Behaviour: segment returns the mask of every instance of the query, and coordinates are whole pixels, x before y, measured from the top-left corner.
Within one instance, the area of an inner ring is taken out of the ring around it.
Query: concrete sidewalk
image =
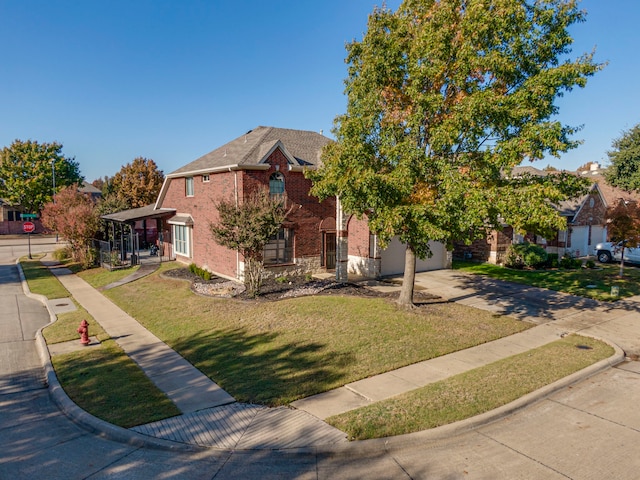
[[[640,341],[640,328],[635,327],[635,321],[640,326],[640,315],[633,303],[616,308],[581,298],[472,276],[449,270],[417,274],[415,285],[445,299],[535,322],[537,326],[515,335],[355,382],[338,389],[294,402],[293,409],[282,407],[273,409],[260,406],[236,403],[232,397],[100,293],[68,270],[51,265],[52,270],[72,295],[178,407],[184,415],[133,428],[132,431],[151,437],[194,445],[228,448],[297,448],[346,444],[346,436],[320,420],[330,416],[394,396],[556,340],[564,333],[574,332],[618,338],[631,345],[625,332],[630,328],[638,332],[633,341]],[[398,290],[399,286],[382,282],[373,288]],[[608,368],[610,361],[601,363],[597,368]],[[621,361],[623,357],[620,351],[614,362]]]

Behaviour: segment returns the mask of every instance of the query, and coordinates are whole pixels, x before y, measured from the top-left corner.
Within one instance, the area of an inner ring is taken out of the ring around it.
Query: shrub
[[[586,268],[591,269],[595,268],[596,264],[595,263],[593,260],[587,260],[585,264]]]
[[[275,279],[276,282],[281,284],[285,283],[289,281],[287,277],[285,276],[280,276]]]
[[[544,248],[537,245],[526,242],[525,243],[515,244],[510,246],[507,252],[505,263],[507,267],[520,269],[525,267],[532,268],[537,268],[544,265],[546,263],[548,256]]]
[[[547,260],[546,265],[551,268],[558,268],[560,263],[559,262],[559,255],[556,253],[549,253],[547,257]]]
[[[65,247],[55,250],[52,255],[53,255],[54,259],[61,261],[72,258],[72,254],[70,250],[70,247],[66,246]]]
[[[188,266],[190,267],[189,268],[190,272],[198,276],[204,280],[208,282],[211,278],[211,273],[205,269],[197,266],[197,265],[193,263]]]
[[[575,269],[580,268],[582,264],[581,260],[575,258],[569,253],[565,253],[560,261],[560,266],[565,269]]]

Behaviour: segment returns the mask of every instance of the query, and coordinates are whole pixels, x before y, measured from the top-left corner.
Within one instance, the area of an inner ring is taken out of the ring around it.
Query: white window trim
[[[202,177],[202,181],[203,183],[207,183],[210,182],[210,175],[208,174],[203,174]]]
[[[193,197],[194,195],[194,184],[193,177],[185,177],[185,196],[188,197]],[[191,188],[188,188],[190,184]],[[188,192],[191,191],[190,193]]]
[[[172,225],[172,230],[173,246],[175,254],[186,257],[191,258],[191,229],[189,225],[176,223]],[[178,228],[184,228],[184,232],[185,236],[184,240],[180,240],[180,245],[184,244],[184,250],[180,250],[178,247],[178,237],[177,232]]]

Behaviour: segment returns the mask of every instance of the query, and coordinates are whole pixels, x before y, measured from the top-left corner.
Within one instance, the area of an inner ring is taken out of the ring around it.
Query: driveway
[[[0,318],[0,386],[0,478],[97,479],[103,478],[290,479],[512,479],[516,478],[547,479],[636,479],[640,470],[640,459],[634,453],[640,440],[640,410],[636,405],[640,392],[640,363],[627,362],[568,388],[508,417],[470,432],[452,435],[444,439],[435,438],[430,431],[381,441],[355,442],[336,449],[298,449],[289,451],[161,450],[105,440],[96,432],[85,431],[64,416],[51,401],[32,351],[34,330],[49,322],[48,313],[37,302],[23,296],[14,259],[27,251],[13,240],[0,240],[0,300],[3,306]],[[584,322],[586,329],[606,325],[612,335],[624,336],[621,329],[628,328],[628,336],[636,335],[633,325],[635,311],[630,307],[623,310],[625,321],[615,321],[616,314],[585,306],[570,306],[576,311],[566,317],[548,320]],[[483,302],[496,308],[516,308],[514,298],[501,295]],[[52,250],[56,244],[43,238],[33,249]],[[470,289],[466,297],[480,305],[482,296]],[[523,315],[531,314],[534,304],[521,311]],[[597,317],[608,314],[607,321],[598,322]],[[543,307],[551,316],[557,309]]]

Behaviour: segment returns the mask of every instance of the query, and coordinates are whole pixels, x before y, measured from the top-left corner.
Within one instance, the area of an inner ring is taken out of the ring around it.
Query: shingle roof
[[[286,154],[291,156],[290,161],[293,166],[317,166],[320,162],[321,149],[332,140],[316,132],[260,126],[176,170],[167,176],[176,177],[186,174],[198,172],[204,173],[208,170],[215,170],[233,166],[242,168],[256,166],[263,162],[268,154],[279,144],[283,146]]]
[[[143,219],[156,218],[167,215],[175,214],[176,209],[165,208],[155,209],[155,204],[151,204],[146,206],[114,213],[110,214],[102,215],[101,218],[120,223],[126,223]]]

